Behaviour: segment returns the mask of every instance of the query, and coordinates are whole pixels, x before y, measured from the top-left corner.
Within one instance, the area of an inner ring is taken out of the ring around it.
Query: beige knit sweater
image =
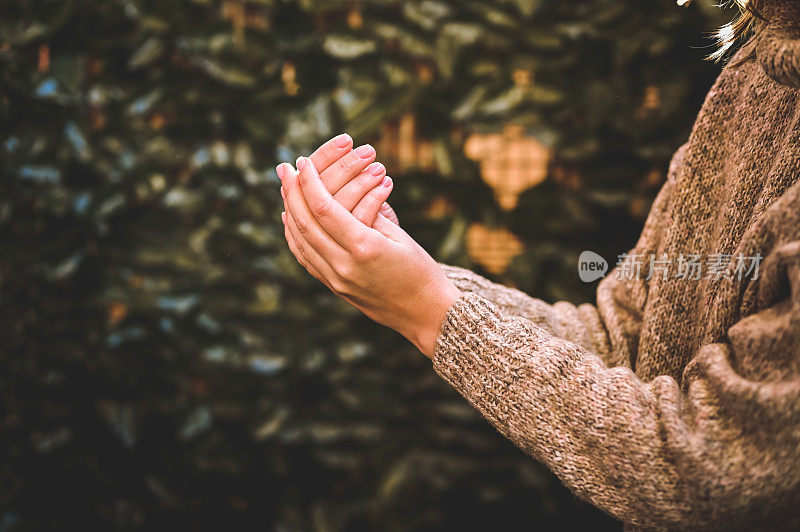
[[[768,23],[725,69],[709,93],[687,143],[678,150],[639,241],[629,256],[678,258],[680,254],[762,256],[758,278],[739,280],[733,269],[698,281],[664,276],[621,278],[619,266],[598,285],[597,306],[560,303],[550,305],[459,268],[443,266],[448,276],[463,292],[444,319],[433,358],[434,368],[504,435],[550,468],[574,493],[635,528],[800,528],[800,182],[800,0],[772,0],[766,8]]]

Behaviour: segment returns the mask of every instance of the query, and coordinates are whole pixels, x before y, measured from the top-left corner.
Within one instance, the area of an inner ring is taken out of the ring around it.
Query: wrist
[[[435,351],[437,340],[445,317],[452,306],[462,295],[460,290],[447,278],[443,277],[436,289],[428,291],[429,297],[425,306],[424,318],[407,338],[428,358],[432,358]]]

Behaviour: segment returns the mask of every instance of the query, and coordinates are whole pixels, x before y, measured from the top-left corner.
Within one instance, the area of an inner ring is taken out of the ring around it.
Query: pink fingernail
[[[307,159],[304,157],[299,157],[296,162],[296,166],[298,170],[298,171],[302,171],[303,169],[306,165]]]
[[[376,176],[381,175],[385,170],[384,165],[380,163],[374,163],[369,166],[368,171],[371,175]]]
[[[285,163],[280,163],[276,168],[276,172],[278,176],[281,181],[283,180],[283,176],[284,172],[283,165]]]
[[[283,199],[286,200],[285,191],[283,186],[280,187],[280,192]]]
[[[372,146],[367,144],[360,147],[355,150],[356,155],[363,159],[367,159],[371,157],[375,152],[374,148]]]
[[[349,135],[345,133],[338,136],[334,140],[334,145],[339,148],[346,148],[351,144],[352,140]]]
[[[286,225],[286,215],[285,211],[281,213],[281,218],[284,225]]]
[[[386,176],[382,181],[382,184],[383,186],[388,188],[392,186],[392,180],[390,177]]]

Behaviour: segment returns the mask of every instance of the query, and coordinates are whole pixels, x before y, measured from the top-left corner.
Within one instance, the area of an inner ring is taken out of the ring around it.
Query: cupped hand
[[[299,172],[286,162],[279,167],[279,174],[282,179],[286,212],[282,214],[287,241],[295,257],[311,274],[370,318],[401,333],[428,356],[432,356],[441,324],[448,310],[460,293],[431,256],[397,225],[379,214],[372,227],[364,224],[335,199],[324,182],[311,159],[301,157],[297,162]]]
[[[322,145],[309,157],[320,172],[320,177],[326,188],[340,204],[353,214],[360,221],[371,228],[378,216],[383,216],[399,225],[396,214],[386,201],[393,188],[393,182],[386,174],[386,168],[378,162],[374,162],[375,150],[368,144],[352,150],[352,138],[345,133],[331,139]],[[293,236],[286,231],[286,237],[290,247],[294,246]],[[279,165],[276,169],[282,178],[283,166]],[[284,188],[281,186],[281,194],[285,202]],[[291,223],[291,213],[287,219]]]
[[[354,149],[352,138],[345,133],[331,139],[322,145],[309,157],[317,169],[324,185],[333,196],[340,203],[358,219],[371,227],[379,214],[399,225],[396,213],[386,201],[393,188],[392,180],[386,174],[385,165],[375,161],[376,153],[373,147],[367,144]]]

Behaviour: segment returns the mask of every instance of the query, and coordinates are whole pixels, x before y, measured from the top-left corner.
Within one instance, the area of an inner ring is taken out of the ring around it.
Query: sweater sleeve
[[[442,264],[441,266],[446,275],[462,293],[472,293],[492,302],[503,315],[510,316],[517,316],[525,318],[553,335],[569,340],[590,350],[603,357],[611,353],[607,332],[595,306],[587,304],[577,306],[566,302],[560,302],[550,305],[539,299],[530,296],[519,290],[494,283],[466,269]]]
[[[682,392],[675,380],[665,375],[644,383],[626,366],[609,368],[597,354],[577,343],[560,337],[525,316],[503,314],[500,307],[476,292],[467,292],[451,307],[442,325],[433,359],[435,370],[454,387],[504,435],[553,470],[573,492],[628,524],[644,527],[693,528],[754,526],[766,519],[784,519],[784,527],[800,523],[800,321],[800,241],[787,243],[767,256],[759,284],[763,289],[762,306],[728,330],[728,342],[703,345],[684,372]],[[737,361],[779,356],[786,371],[779,375],[742,375]]]

